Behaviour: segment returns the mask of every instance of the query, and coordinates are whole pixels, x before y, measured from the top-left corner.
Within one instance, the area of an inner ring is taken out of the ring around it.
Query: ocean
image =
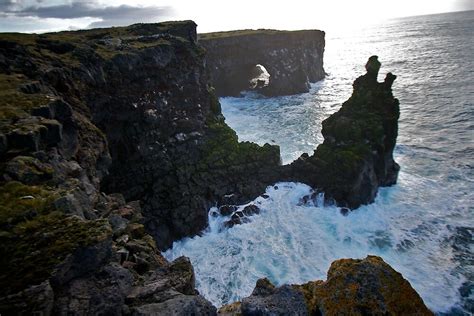
[[[389,71],[398,76],[394,84],[394,94],[400,101],[401,113],[395,159],[401,166],[397,185],[379,190],[375,203],[358,208],[344,217],[337,208],[318,205],[298,205],[299,199],[311,190],[302,183],[280,183],[267,189],[268,199],[256,198],[262,213],[251,218],[251,222],[228,229],[222,229],[223,218],[209,216],[210,226],[203,235],[178,241],[164,255],[171,260],[182,255],[188,256],[194,265],[198,291],[218,307],[251,294],[258,278],[267,277],[275,284],[300,283],[325,278],[331,261],[342,258],[363,258],[370,254],[380,256],[407,279],[421,296],[428,307],[438,314],[470,315],[474,310],[474,11],[464,12],[394,19],[382,23],[335,33],[327,32],[324,66],[328,75],[323,81],[313,84],[309,93],[275,98],[265,98],[254,93],[246,93],[241,98],[220,98],[226,122],[237,132],[241,141],[278,144],[281,149],[283,163],[289,163],[305,152],[311,154],[323,139],[320,133],[322,121],[337,110],[351,94],[353,80],[365,73],[364,66],[370,55],[378,55],[382,65],[378,80],[382,80]]]

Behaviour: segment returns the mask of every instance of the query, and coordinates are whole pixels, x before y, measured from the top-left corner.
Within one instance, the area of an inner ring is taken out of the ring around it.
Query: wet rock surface
[[[236,225],[238,225],[249,222],[251,216],[255,215],[260,213],[260,209],[257,205],[253,204],[250,204],[246,206],[241,210],[237,210],[237,209],[234,205],[233,207],[234,211],[232,213],[228,213],[227,210],[231,207],[229,206],[225,207],[224,210],[224,214],[223,214],[221,210],[221,215],[227,216],[225,214],[230,215],[230,219],[224,222],[224,227],[230,228]]]

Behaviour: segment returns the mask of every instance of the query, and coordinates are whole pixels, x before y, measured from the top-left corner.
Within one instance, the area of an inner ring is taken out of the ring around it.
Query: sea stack
[[[340,110],[322,122],[323,144],[319,145],[313,156],[303,155],[288,167],[289,179],[306,183],[325,192],[327,198],[334,199],[339,206],[356,208],[361,205],[373,202],[379,187],[392,185],[396,183],[399,166],[393,159],[393,150],[395,146],[398,131],[399,101],[393,96],[391,88],[396,76],[388,72],[383,83],[376,81],[381,64],[376,56],[371,56],[366,65],[367,73],[354,81],[352,96],[342,106]]]

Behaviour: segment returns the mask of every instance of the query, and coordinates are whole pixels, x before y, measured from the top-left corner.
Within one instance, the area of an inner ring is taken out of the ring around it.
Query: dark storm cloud
[[[43,5],[41,0],[36,0],[34,5],[22,6],[20,1],[4,0],[0,0],[0,8],[4,14],[8,14],[9,16],[24,17],[69,19],[89,17],[102,19],[102,21],[93,23],[89,26],[93,27],[102,26],[123,25],[141,22],[155,22],[171,15],[172,11],[170,7],[147,6],[147,7],[127,5],[113,6],[101,6],[95,1],[80,1],[76,0],[69,3],[50,6]]]

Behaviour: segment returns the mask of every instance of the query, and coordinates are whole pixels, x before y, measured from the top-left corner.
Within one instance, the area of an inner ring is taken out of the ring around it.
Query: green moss
[[[76,249],[94,244],[106,239],[111,235],[106,220],[86,221],[76,217],[66,217],[63,213],[53,212],[46,215],[41,215],[33,219],[17,225],[10,235],[3,234],[0,238],[1,243],[0,248],[0,270],[9,272],[0,275],[0,285],[5,293],[13,293],[30,285],[37,284],[48,278],[56,266]]]
[[[262,146],[249,142],[239,142],[236,133],[223,120],[219,120],[212,123],[208,126],[208,133],[209,137],[203,147],[203,159],[198,165],[198,169],[208,170],[214,168],[228,168],[232,166],[238,166],[258,161],[260,162],[265,161],[272,163],[278,164],[279,154],[279,150],[278,146],[272,146],[267,144]]]
[[[221,106],[213,88],[209,86],[208,90],[210,97],[210,105],[211,113],[207,120],[207,132],[208,138],[202,149],[203,153],[203,158],[197,167],[201,170],[205,171],[211,168],[227,168],[251,163],[257,161],[266,161],[270,163],[278,164],[280,155],[278,146],[272,146],[268,144],[262,146],[249,142],[239,142],[236,132],[229,127],[221,117]]]
[[[357,176],[364,161],[370,154],[370,147],[365,144],[359,144],[348,146],[339,147],[326,144],[320,144],[315,153],[314,158],[318,167],[324,175],[324,180],[327,185],[335,184],[340,185],[347,184]]]
[[[55,209],[54,201],[62,195],[58,190],[44,186],[29,186],[12,181],[0,186],[0,270],[6,272],[0,275],[0,286],[5,293],[11,293],[22,289],[29,285],[40,283],[50,275],[56,265],[62,261],[77,248],[94,244],[109,237],[111,233],[110,228],[105,220],[89,221],[73,216],[67,216]]]
[[[214,115],[218,115],[222,113],[221,108],[221,106],[218,98],[213,87],[208,87],[208,91],[210,95],[211,100],[210,107],[211,111]]]
[[[14,181],[10,181],[0,187],[0,228],[7,229],[8,226],[13,226],[20,222],[28,220],[32,215],[32,213],[39,214],[46,214],[54,210],[53,202],[60,197],[60,193],[54,189],[44,186],[30,186]]]
[[[199,40],[209,40],[221,38],[234,37],[238,36],[257,35],[279,35],[287,33],[287,34],[294,33],[302,31],[285,31],[269,29],[256,29],[258,30],[250,29],[243,30],[225,31],[220,32],[202,33],[199,34]]]
[[[382,144],[385,133],[383,126],[383,118],[377,113],[364,111],[353,113],[346,111],[342,111],[331,116],[323,122],[323,135],[329,135],[334,138],[336,143],[353,144],[363,143],[368,141],[372,144]]]
[[[26,184],[33,184],[52,179],[54,171],[54,169],[48,164],[40,162],[38,159],[32,157],[26,156],[17,156],[8,162],[2,170],[2,172],[6,172],[9,176],[16,180],[20,181]]]
[[[22,93],[19,89],[20,84],[28,82],[27,78],[22,75],[12,75],[0,74],[0,123],[10,122],[11,120],[28,117],[31,109],[48,104],[53,98],[44,94],[28,94]]]

